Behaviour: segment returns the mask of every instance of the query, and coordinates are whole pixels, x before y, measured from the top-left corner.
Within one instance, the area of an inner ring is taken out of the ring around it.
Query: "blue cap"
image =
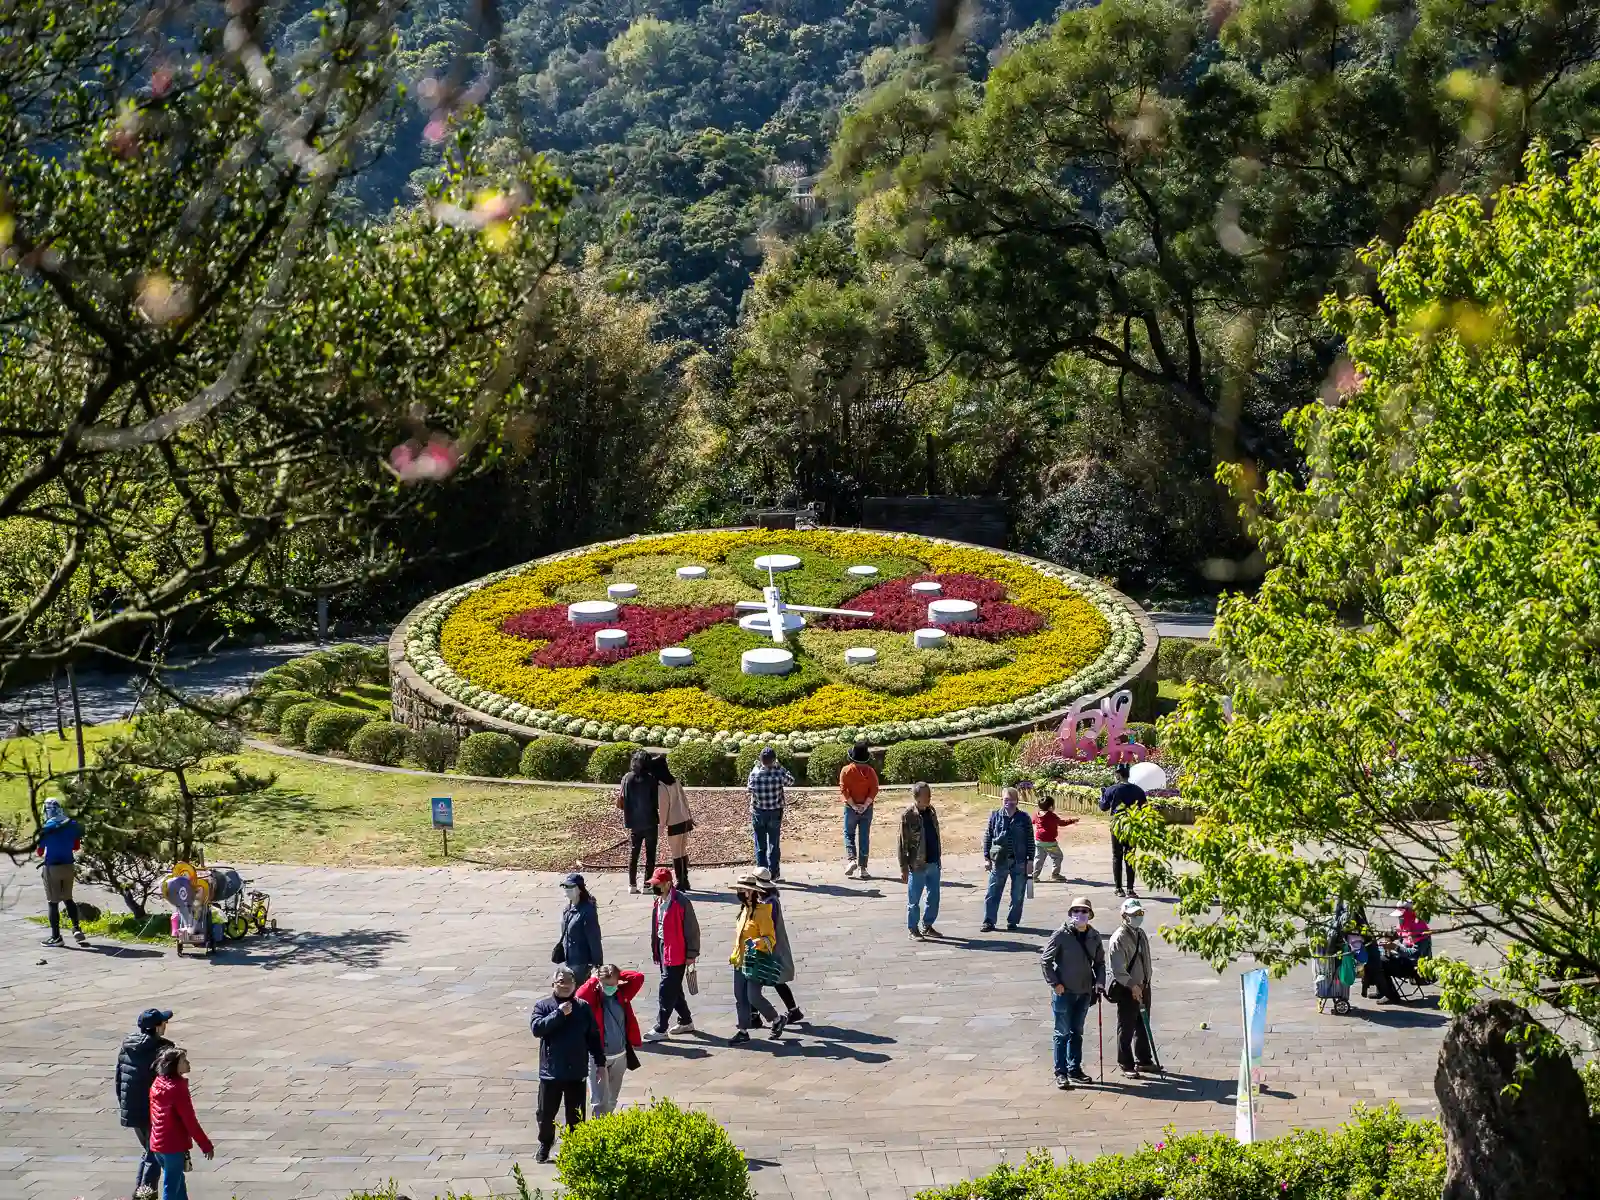
[[[140,1013],[137,1019],[137,1026],[141,1031],[148,1032],[155,1026],[170,1020],[173,1015],[172,1010],[162,1010],[154,1008],[149,1008]]]
[[[583,875],[575,872],[567,875],[563,880],[561,886],[566,887],[581,887],[585,886],[585,881]]]

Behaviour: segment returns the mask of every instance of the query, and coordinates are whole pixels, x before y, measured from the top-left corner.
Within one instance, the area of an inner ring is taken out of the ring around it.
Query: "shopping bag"
[[[774,984],[780,981],[782,972],[781,964],[775,955],[766,950],[752,947],[746,950],[740,965],[740,970],[743,975],[754,982],[764,985]]]
[[[1032,900],[1035,896],[1035,885],[1033,880],[1030,876],[1026,883],[1026,898]]]
[[[686,990],[689,995],[697,995],[699,990],[698,985],[698,980],[697,963],[690,963],[687,969],[685,977]]]

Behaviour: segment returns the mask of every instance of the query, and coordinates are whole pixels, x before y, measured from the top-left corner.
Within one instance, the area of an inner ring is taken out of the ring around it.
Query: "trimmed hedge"
[[[332,705],[328,705],[311,717],[306,726],[304,742],[306,749],[314,753],[325,753],[331,750],[343,751],[348,745],[350,740],[362,727],[376,720],[373,713],[363,710]]]
[[[725,1131],[705,1113],[683,1110],[665,1098],[645,1107],[632,1107],[584,1122],[565,1131],[556,1157],[557,1177],[568,1200],[752,1200],[746,1159]]]
[[[403,725],[390,721],[374,719],[359,729],[350,740],[347,749],[351,757],[362,762],[391,766],[398,766],[404,758],[409,730]]]
[[[258,715],[258,722],[262,728],[278,731],[283,715],[288,708],[300,703],[319,702],[320,698],[297,687],[271,692],[261,703]]]
[[[506,779],[518,771],[522,749],[516,739],[506,734],[490,731],[481,731],[472,734],[462,741],[457,751],[456,770],[462,774]]]
[[[806,776],[813,786],[826,787],[837,785],[841,772],[849,760],[850,745],[840,742],[825,742],[813,748],[806,764]]]
[[[1192,649],[1200,643],[1192,639],[1178,638],[1163,638],[1160,642],[1157,654],[1157,669],[1159,679],[1180,682],[1186,681],[1185,669],[1188,657]]]
[[[667,757],[669,769],[677,780],[685,787],[714,786],[725,783],[728,773],[728,759],[717,747],[705,742],[690,742],[669,750]]]
[[[643,748],[638,742],[614,742],[597,746],[589,756],[586,773],[590,781],[597,783],[614,784],[619,783],[628,770],[632,754]]]
[[[285,710],[280,720],[278,731],[282,739],[294,746],[300,746],[304,740],[308,723],[314,715],[330,705],[326,701],[315,700],[294,704]]]
[[[1185,677],[1190,681],[1222,686],[1224,682],[1224,674],[1221,663],[1222,649],[1216,642],[1198,642],[1190,651],[1184,662]]]
[[[997,765],[1001,770],[1011,761],[1014,752],[1010,744],[1000,738],[984,736],[969,739],[956,743],[951,751],[953,760],[955,777],[961,781],[980,781],[985,771],[994,772]]]
[[[1055,1164],[1047,1153],[1035,1152],[1020,1166],[1005,1164],[978,1179],[918,1192],[918,1200],[1118,1200],[1169,1197],[1191,1200],[1324,1200],[1331,1197],[1363,1197],[1372,1200],[1437,1200],[1443,1189],[1446,1153],[1440,1125],[1431,1121],[1410,1121],[1393,1105],[1380,1109],[1355,1108],[1351,1123],[1334,1130],[1303,1130],[1245,1146],[1225,1134],[1174,1134],[1129,1154]]]
[[[527,778],[550,781],[576,781],[584,778],[589,754],[588,749],[579,742],[565,736],[556,735],[535,738],[522,748],[517,774]]]
[[[746,783],[749,773],[758,762],[760,753],[764,746],[759,743],[748,743],[739,750],[735,760],[733,784],[741,787]],[[806,763],[792,751],[783,747],[773,747],[777,752],[779,762],[788,769],[796,781],[797,786],[806,784]]]
[[[896,743],[886,750],[884,774],[887,782],[899,784],[948,782],[954,778],[954,758],[950,748],[946,743],[930,740],[913,740]]]
[[[432,771],[445,771],[456,757],[458,743],[450,728],[438,725],[426,725],[420,730],[411,731],[407,736],[406,751],[407,757],[424,769]]]

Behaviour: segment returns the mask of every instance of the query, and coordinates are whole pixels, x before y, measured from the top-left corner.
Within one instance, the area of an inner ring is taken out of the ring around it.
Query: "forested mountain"
[[[701,5],[689,0],[503,0],[500,37],[487,39],[461,20],[458,0],[424,0],[413,7],[401,38],[403,61],[413,89],[483,86],[489,133],[549,151],[579,187],[582,199],[574,215],[583,237],[609,246],[614,264],[660,305],[659,331],[710,346],[733,325],[739,302],[771,241],[799,228],[806,214],[788,198],[826,163],[841,109],[856,95],[894,75],[925,36],[933,4],[887,0],[715,0]],[[979,78],[1008,34],[1052,17],[1057,0],[1010,0],[972,15],[962,66]],[[406,176],[430,165],[424,115],[414,105],[390,144],[391,159],[368,184],[369,203],[411,199]]]

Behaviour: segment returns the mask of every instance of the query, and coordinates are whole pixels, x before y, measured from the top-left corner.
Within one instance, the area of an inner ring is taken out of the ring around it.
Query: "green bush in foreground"
[[[589,754],[588,749],[580,743],[568,737],[557,735],[534,738],[523,748],[517,773],[526,778],[550,781],[575,781],[584,778]]]
[[[806,764],[806,777],[813,786],[828,787],[837,785],[842,771],[848,760],[850,746],[841,742],[825,742],[813,748]]]
[[[257,723],[263,728],[278,731],[284,712],[295,704],[318,702],[321,698],[298,688],[287,688],[269,693],[260,705],[257,716]]]
[[[745,1200],[752,1196],[744,1156],[717,1122],[702,1113],[683,1110],[667,1100],[659,1100],[648,1107],[630,1108],[585,1122],[565,1133],[555,1160],[566,1200]]]
[[[423,769],[436,772],[446,770],[455,759],[457,751],[457,741],[452,730],[441,725],[428,725],[407,735],[406,756]]]
[[[954,775],[954,760],[950,747],[942,742],[930,740],[913,740],[894,744],[886,750],[884,775],[887,782],[899,784],[909,784],[921,781],[933,783],[950,781]]]
[[[333,707],[324,701],[315,700],[294,704],[284,711],[279,724],[279,735],[291,745],[298,746],[303,744],[309,722],[317,714],[326,709]]]
[[[521,746],[511,735],[490,731],[481,731],[470,735],[462,742],[457,752],[456,769],[460,774],[502,778],[510,777],[518,771],[521,755]]]
[[[1437,1200],[1443,1188],[1445,1155],[1442,1132],[1435,1122],[1408,1120],[1392,1105],[1382,1109],[1356,1108],[1350,1123],[1335,1130],[1304,1130],[1247,1146],[1220,1134],[1176,1135],[1135,1152],[1056,1165],[1047,1155],[1034,1154],[1020,1167],[1005,1165],[978,1179],[918,1193],[918,1200],[1153,1200],[1163,1197],[1186,1200],[1328,1200],[1349,1197],[1365,1200]]]
[[[404,757],[409,733],[407,727],[392,721],[374,720],[361,727],[349,741],[348,752],[352,758],[362,762],[391,766],[398,766]]]
[[[763,745],[759,743],[749,743],[740,748],[735,760],[734,771],[734,784],[740,786],[745,784],[751,771],[758,761]],[[807,778],[805,761],[793,752],[784,747],[775,747],[780,764],[787,768],[796,781],[797,786],[806,784]]]
[[[728,759],[718,748],[706,742],[689,742],[668,751],[668,766],[675,778],[685,787],[715,786],[725,783],[728,771]]]
[[[603,744],[595,748],[588,759],[587,776],[592,782],[615,784],[620,782],[624,774],[628,771],[631,757],[634,752],[643,748],[640,744],[632,742],[616,742]]]
[[[313,753],[322,753],[345,750],[351,739],[361,728],[375,721],[375,714],[361,709],[330,705],[313,716],[306,726],[305,741],[306,748]]]

